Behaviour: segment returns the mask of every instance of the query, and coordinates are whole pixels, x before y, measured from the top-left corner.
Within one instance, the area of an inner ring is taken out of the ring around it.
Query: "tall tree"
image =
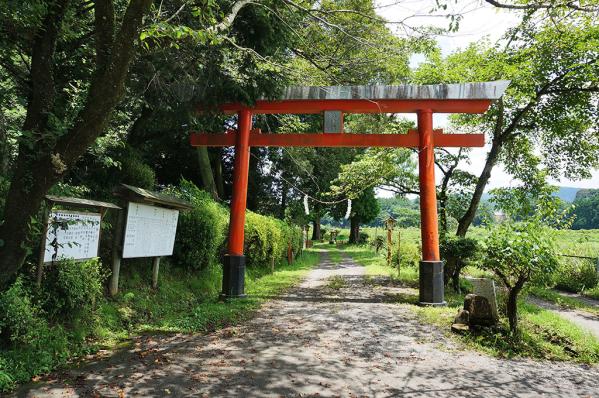
[[[512,82],[505,95],[483,116],[456,116],[456,124],[464,128],[476,127],[490,135],[491,145],[483,170],[478,177],[467,208],[459,220],[457,235],[464,236],[474,219],[484,191],[490,179],[493,168],[501,161],[509,172],[516,174],[525,169],[544,168],[549,176],[556,178],[563,176],[574,178],[588,177],[590,170],[598,165],[599,139],[597,120],[599,116],[596,98],[599,91],[599,52],[596,45],[599,35],[599,27],[589,18],[580,17],[574,21],[570,19],[540,23],[535,20],[525,19],[520,26],[507,33],[505,40],[494,46],[474,45],[447,58],[433,57],[416,71],[415,80],[420,83],[459,82],[466,81],[508,79]]]
[[[73,117],[66,120],[60,107],[68,98],[63,95],[66,87],[57,85],[63,80],[56,75],[57,49],[65,37],[65,30],[77,23],[76,11],[90,6],[79,3],[72,4],[69,0],[54,0],[38,6],[39,19],[19,27],[34,32],[28,44],[30,64],[27,112],[23,125],[13,174],[5,205],[4,222],[0,227],[0,287],[10,282],[22,264],[27,252],[24,246],[30,220],[36,213],[45,194],[77,160],[102,132],[108,121],[110,114],[123,95],[128,69],[135,52],[135,46],[143,21],[150,8],[151,0],[131,0],[127,5],[118,25],[114,2],[107,0],[98,0],[93,3],[93,28],[95,67],[86,88],[87,94],[81,98]],[[2,21],[14,22],[4,10]],[[3,43],[8,39],[3,34]]]

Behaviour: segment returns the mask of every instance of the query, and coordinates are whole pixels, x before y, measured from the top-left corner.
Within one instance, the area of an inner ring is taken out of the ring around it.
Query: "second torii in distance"
[[[287,88],[281,97],[275,100],[259,100],[252,106],[240,104],[223,104],[220,108],[221,112],[238,114],[237,129],[222,134],[192,133],[190,138],[191,146],[235,146],[235,152],[228,246],[228,253],[224,260],[222,297],[244,297],[245,260],[244,251],[244,231],[249,161],[249,147],[254,146],[356,147],[414,147],[419,149],[419,171],[422,253],[419,270],[419,302],[424,305],[444,305],[443,265],[439,252],[438,222],[434,162],[434,147],[482,147],[484,143],[484,134],[445,134],[440,130],[433,130],[433,113],[484,113],[494,100],[499,99],[509,84],[508,80],[491,82],[435,85],[367,86],[297,87]],[[418,128],[405,134],[363,134],[343,132],[343,117],[345,113],[417,113]],[[325,120],[323,133],[262,134],[259,130],[252,130],[252,116],[259,114],[313,114],[324,113]]]

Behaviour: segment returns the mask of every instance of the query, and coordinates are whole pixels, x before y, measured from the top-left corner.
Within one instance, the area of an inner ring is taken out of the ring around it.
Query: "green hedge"
[[[295,256],[301,249],[302,241],[301,230],[297,227],[291,226],[285,222],[274,218],[261,215],[251,212],[247,212],[246,216],[245,233],[245,250],[247,266],[254,267],[269,265],[273,259],[277,262],[287,258],[287,251],[290,243]]]
[[[183,180],[179,187],[169,188],[166,192],[193,203],[194,209],[180,212],[175,241],[173,257],[173,264],[188,269],[195,270],[204,269],[211,265],[218,263],[220,255],[224,245],[228,226],[228,212],[226,208],[212,200],[209,194],[201,190],[189,181]]]
[[[179,187],[170,187],[166,192],[188,201],[194,205],[194,209],[181,212],[179,219],[175,242],[173,264],[192,270],[202,269],[219,262],[221,256],[225,253],[229,216],[228,209],[215,201],[206,193],[189,181],[183,180]],[[269,267],[273,258],[276,264],[286,258],[288,245],[291,244],[295,255],[301,250],[302,240],[300,227],[291,226],[285,222],[275,218],[261,215],[248,211],[246,215],[245,234],[245,251],[248,267]]]

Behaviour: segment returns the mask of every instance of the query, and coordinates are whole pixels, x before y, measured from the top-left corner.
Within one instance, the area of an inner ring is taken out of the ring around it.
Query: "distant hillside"
[[[576,194],[576,199],[582,199],[589,196],[594,195],[599,192],[599,189],[580,189]]]
[[[592,191],[590,190],[581,190],[580,188],[570,187],[559,187],[559,190],[554,195],[567,202],[572,202],[575,200],[576,196],[579,191]],[[482,197],[482,201],[488,201],[491,196],[488,192],[485,192]]]

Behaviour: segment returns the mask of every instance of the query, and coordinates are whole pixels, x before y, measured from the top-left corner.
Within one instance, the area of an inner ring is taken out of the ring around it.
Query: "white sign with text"
[[[129,202],[128,208],[123,249],[123,258],[152,257],[167,256],[172,255],[177,226],[179,211],[160,207],[137,203]]]
[[[48,263],[62,259],[88,259],[97,257],[100,237],[100,231],[101,215],[98,213],[90,213],[71,211],[65,211],[57,210],[51,212],[49,217],[44,256],[44,262]]]

